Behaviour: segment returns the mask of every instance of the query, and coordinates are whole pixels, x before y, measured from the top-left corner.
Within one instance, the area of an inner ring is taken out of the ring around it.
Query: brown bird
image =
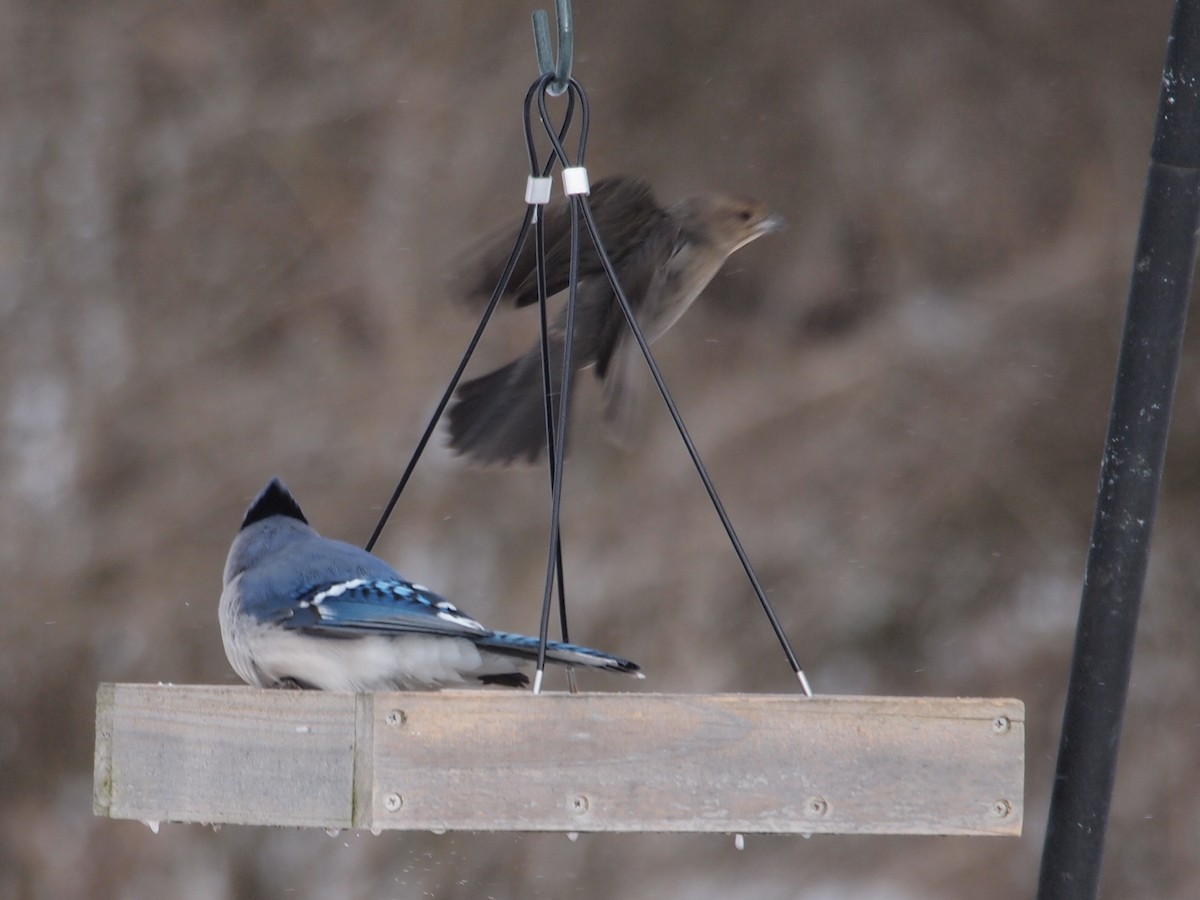
[[[646,340],[655,341],[679,319],[716,274],[729,255],[757,237],[780,228],[783,222],[756,200],[725,194],[701,194],[663,209],[644,180],[614,176],[597,182],[588,197],[599,233]],[[529,352],[495,371],[461,384],[449,412],[450,448],[480,463],[510,463],[516,460],[536,461],[546,444],[546,436],[540,344],[535,344]],[[582,221],[572,369],[592,366],[604,385],[605,418],[618,434],[629,434],[638,406],[637,364],[641,355]],[[463,299],[476,304],[488,301],[506,262],[512,239],[512,230],[484,243],[462,269]],[[543,209],[546,238],[547,291],[550,296],[569,287],[569,200],[562,198]],[[533,239],[528,240],[503,298],[520,308],[538,301]],[[555,398],[560,394],[566,310],[550,326],[551,385]]]

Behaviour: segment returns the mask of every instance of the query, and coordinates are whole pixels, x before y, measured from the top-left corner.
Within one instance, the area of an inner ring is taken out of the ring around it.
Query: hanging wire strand
[[[553,450],[556,445],[556,434],[549,340],[547,283],[546,279],[544,218],[539,207],[534,207],[535,274],[540,322],[540,345],[548,465],[552,500],[557,482],[556,456]],[[561,636],[564,642],[569,642],[565,588],[565,574],[560,527],[555,519],[552,524],[554,532],[552,562],[556,577]],[[539,87],[549,81],[554,73],[546,72],[526,94],[524,121],[526,142],[532,174],[537,175],[537,155],[532,124],[531,101],[535,90],[543,90]],[[535,675],[534,692],[540,694],[548,635],[539,638],[539,664]],[[572,693],[578,693],[574,667],[567,667],[568,690]],[[572,93],[568,97],[568,110],[574,110],[575,98]],[[552,151],[546,170],[547,175],[556,158]],[[568,116],[559,137],[564,137],[570,124]],[[542,118],[543,124],[549,127],[548,120]],[[551,602],[547,596],[543,604]]]
[[[566,619],[560,528],[562,486],[569,407],[578,278],[579,238],[579,195],[571,195],[569,276],[559,408],[556,427],[552,407],[552,389],[545,305],[546,285],[544,255],[538,255],[537,280],[542,329],[541,333],[542,361],[548,444],[548,454],[551,483],[551,510],[550,543],[539,633],[539,644],[533,687],[533,693],[540,693],[544,675],[546,651],[556,571],[559,585],[560,614],[564,628]],[[545,101],[554,76],[546,73],[533,86],[538,100],[539,117],[554,149],[553,154],[565,169],[571,166],[561,145],[565,130],[556,133]],[[579,164],[583,162],[589,125],[589,113],[586,101],[574,79],[568,79],[568,93],[571,101],[579,100],[580,111]],[[531,111],[528,94],[525,110],[527,140],[532,142]]]
[[[590,207],[585,203],[583,207],[584,220],[625,317],[649,367],[659,390],[720,520],[769,622],[806,697],[814,696],[811,687],[764,589],[741,543],[705,466],[676,406],[652,354],[649,344],[636,321],[628,299],[620,286],[613,266],[601,242]]]
[[[551,371],[547,313],[547,288],[545,278],[539,277],[537,281],[538,302],[540,321],[540,340],[545,421],[551,492],[555,490],[556,480],[555,454],[551,451],[556,445]],[[559,530],[554,566],[557,573],[557,589],[559,601],[560,627],[563,642],[569,642],[566,606],[565,579],[561,534]],[[545,271],[544,223],[542,217],[538,215],[535,219],[535,255],[538,273]],[[571,693],[578,693],[574,667],[567,667],[568,688]]]
[[[486,327],[506,290],[527,237],[537,207],[530,205],[527,209],[512,251],[502,274],[477,327],[464,353],[422,435],[404,471],[365,546],[369,553],[377,542],[410,478],[484,333]],[[573,119],[575,107],[575,97],[570,97],[563,121],[562,134],[565,137]],[[531,171],[536,174],[539,168],[531,136],[532,132],[528,129]],[[558,156],[552,151],[542,171],[545,178],[551,172]],[[526,93],[526,108],[539,84],[540,80]]]
[[[568,336],[564,364],[564,381],[557,450],[561,452],[567,405],[571,318],[577,269],[578,245],[578,215],[580,208],[591,239],[624,316],[640,348],[673,420],[727,535],[795,675],[806,697],[814,696],[811,687],[766,593],[753,568],[694,443],[691,438],[655,360],[601,239],[586,195],[572,195],[572,246],[571,295],[568,305]],[[582,168],[589,116],[586,94],[574,78],[569,81],[570,91],[579,97],[581,126],[579,164]],[[561,141],[550,126],[545,104],[545,91],[538,93],[539,109],[555,154],[565,169],[571,165]],[[543,643],[548,620],[548,599],[544,602],[542,631]],[[552,515],[552,531],[557,528],[558,502],[556,498]],[[539,668],[544,663],[540,649]]]

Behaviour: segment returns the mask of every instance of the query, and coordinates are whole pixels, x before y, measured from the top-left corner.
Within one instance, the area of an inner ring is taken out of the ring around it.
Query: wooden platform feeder
[[[361,694],[263,690],[239,687],[102,684],[98,693],[94,785],[95,814],[132,820],[406,830],[1019,835],[1023,820],[1024,705],[1018,700],[755,695],[576,694],[481,691]]]

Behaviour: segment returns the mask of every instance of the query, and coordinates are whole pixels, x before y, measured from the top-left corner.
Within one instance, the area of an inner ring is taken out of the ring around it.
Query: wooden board
[[[227,687],[104,684],[98,691],[94,805],[96,814],[139,820],[424,830],[758,832],[1018,835],[1023,817],[1024,706],[1017,700],[846,697],[783,695],[543,694],[491,691],[359,695]]]

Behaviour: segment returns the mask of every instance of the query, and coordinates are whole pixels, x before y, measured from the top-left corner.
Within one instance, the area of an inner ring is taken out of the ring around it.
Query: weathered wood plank
[[[1020,832],[1023,770],[1023,707],[1014,701],[966,701],[741,695],[498,695],[461,692],[454,695],[376,695],[374,826],[378,827],[489,830],[794,832],[1013,834]],[[1001,715],[1010,723],[1000,735],[993,723]]]
[[[95,786],[95,812],[120,818],[401,829],[951,834],[1020,834],[1023,810],[1024,707],[1016,700],[820,697],[764,695],[542,694],[495,692],[392,693],[369,695],[260,691],[248,688],[103,685],[98,702]]]
[[[350,827],[352,820],[355,738],[355,704],[353,695],[186,686],[107,684],[99,686],[97,712],[97,751],[94,778],[94,807],[97,814],[142,820]]]

